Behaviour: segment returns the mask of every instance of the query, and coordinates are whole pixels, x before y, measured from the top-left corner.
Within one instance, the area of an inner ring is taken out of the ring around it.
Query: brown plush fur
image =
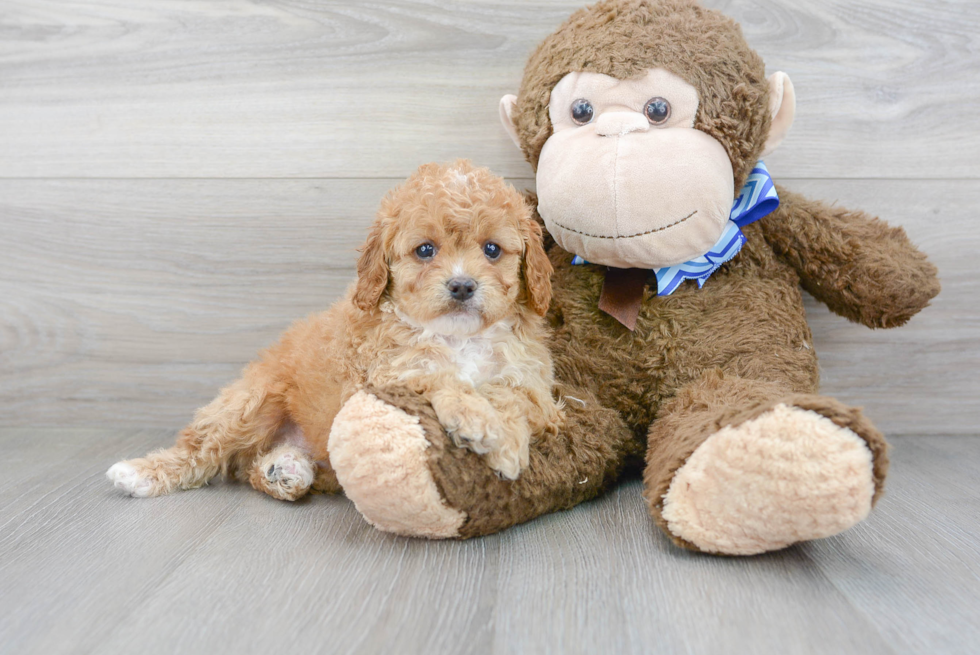
[[[553,379],[543,316],[550,299],[550,264],[542,249],[540,231],[519,193],[485,170],[460,161],[448,166],[426,165],[385,199],[358,263],[358,280],[347,296],[328,311],[295,324],[212,403],[201,409],[173,448],[112,467],[110,477],[131,494],[145,496],[199,486],[220,472],[234,471],[274,497],[292,501],[310,488],[336,489],[327,451],[327,440],[333,419],[343,402],[364,385],[403,384],[429,402],[456,442],[484,455],[487,464],[512,479],[527,465],[530,436],[556,434],[562,415],[551,393]],[[451,280],[469,275],[478,285],[472,299],[454,300],[447,289]],[[493,259],[483,251],[489,241],[499,245],[503,253]],[[423,258],[415,251],[420,244],[431,244],[436,255]],[[322,472],[313,483],[315,460],[322,462]]]
[[[552,133],[548,110],[551,90],[564,75],[573,71],[601,73],[621,79],[633,78],[651,68],[665,67],[698,89],[700,101],[695,127],[717,139],[728,151],[735,173],[735,187],[740,188],[760,155],[770,127],[769,92],[763,60],[746,43],[736,22],[718,12],[704,9],[691,0],[608,0],[578,11],[538,46],[527,63],[514,114],[514,121],[526,158],[535,170],[541,149]]]
[[[789,264],[799,275],[802,287],[840,316],[872,328],[888,328],[902,326],[941,291],[936,268],[909,240],[903,228],[889,227],[885,222],[858,211],[829,206],[820,201],[813,201],[777,185],[781,206],[778,213],[761,221],[765,239],[779,258]]]
[[[566,421],[575,428],[541,435],[533,444],[530,465],[515,482],[500,480],[474,453],[455,447],[440,426],[436,415],[421,396],[399,387],[368,388],[373,395],[411,415],[419,417],[431,446],[427,451],[432,474],[441,494],[449,506],[465,512],[467,519],[459,531],[459,538],[468,538],[492,533],[550,512],[566,509],[597,496],[614,483],[626,464],[642,455],[643,449],[615,412],[601,406],[588,390],[558,384],[555,391],[565,402]]]
[[[378,396],[422,418],[431,445],[431,470],[448,505],[469,515],[462,536],[485,534],[589,498],[613,481],[635,454],[647,448],[645,481],[651,513],[666,530],[660,504],[676,471],[705,440],[724,426],[738,426],[781,404],[813,412],[858,435],[870,449],[875,500],[881,495],[887,466],[887,446],[882,436],[859,410],[817,394],[819,373],[803,303],[802,286],[840,315],[872,327],[897,327],[926,306],[939,290],[935,269],[901,231],[860,212],[831,207],[779,188],[782,204],[776,212],[743,230],[748,241],[737,257],[711,276],[701,290],[691,280],[664,298],[648,287],[632,333],[597,308],[606,269],[593,265],[571,266],[571,256],[546,236],[545,245],[554,270],[554,295],[548,317],[553,329],[552,352],[562,393],[584,399],[589,411],[582,412],[569,400],[567,422],[561,434],[533,445],[530,468],[514,486],[497,485],[474,455],[446,447],[446,438],[418,398],[383,389]],[[578,12],[540,45],[528,63],[513,116],[519,138],[532,168],[551,131],[547,108],[552,87],[569,71],[590,71],[627,79],[653,67],[664,67],[698,88],[701,102],[695,126],[720,141],[730,156],[737,190],[761,152],[769,130],[768,93],[762,60],[748,47],[734,21],[687,0],[608,0]],[[693,549],[694,545],[671,533],[674,542]]]
[[[522,489],[506,503],[484,502],[487,492],[480,462],[455,452],[434,450],[433,473],[454,491],[445,495],[450,506],[467,512],[466,537],[499,530],[515,522],[569,506],[570,499],[587,500],[567,491],[569,479],[562,475],[577,462],[591,462],[593,471],[602,470],[603,486],[616,478],[628,459],[649,444],[645,481],[653,515],[662,526],[659,503],[676,471],[701,442],[723,426],[741,424],[781,402],[812,410],[851,430],[867,442],[874,456],[875,499],[881,496],[887,467],[887,446],[882,436],[858,410],[816,393],[820,375],[803,304],[799,273],[776,256],[765,237],[769,223],[780,224],[782,211],[795,211],[792,204],[744,231],[749,240],[736,259],[714,274],[701,290],[689,282],[667,297],[658,297],[647,288],[635,331],[631,332],[597,308],[604,275],[602,266],[571,266],[571,255],[545,239],[555,269],[553,302],[549,317],[555,330],[552,345],[557,380],[575,390],[567,394],[597,400],[598,406],[616,409],[619,417],[605,416],[606,427],[599,432],[579,414],[569,413],[560,437],[567,445],[566,461],[536,457],[532,449],[532,463],[521,482],[543,486]],[[895,279],[899,285],[910,275],[928,276],[931,265],[924,263],[912,272],[882,266],[873,279]],[[905,240],[894,254],[899,259],[915,261],[922,256]],[[441,441],[435,424],[427,432],[432,442]],[[889,230],[882,222],[866,219],[858,226],[877,225]],[[670,534],[678,545],[692,546]],[[460,478],[471,482],[465,486],[456,483]],[[914,306],[899,310],[914,313]],[[566,402],[569,412],[576,403]]]

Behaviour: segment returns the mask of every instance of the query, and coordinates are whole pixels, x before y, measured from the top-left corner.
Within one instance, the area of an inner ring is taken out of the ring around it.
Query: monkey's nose
[[[466,301],[472,297],[478,285],[474,279],[458,277],[449,280],[446,284],[452,298],[458,301]]]
[[[644,132],[649,130],[650,125],[646,117],[636,112],[614,111],[601,114],[595,122],[595,133],[601,136],[622,136],[634,132]]]

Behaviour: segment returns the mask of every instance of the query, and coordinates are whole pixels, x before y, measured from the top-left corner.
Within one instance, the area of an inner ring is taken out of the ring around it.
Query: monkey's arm
[[[804,288],[838,315],[873,328],[901,326],[924,307],[941,290],[936,267],[911,243],[903,229],[888,226],[885,222],[861,212],[831,206],[823,202],[811,200],[777,186],[781,203],[779,209],[760,221],[766,239],[779,257],[791,265],[799,274]]]

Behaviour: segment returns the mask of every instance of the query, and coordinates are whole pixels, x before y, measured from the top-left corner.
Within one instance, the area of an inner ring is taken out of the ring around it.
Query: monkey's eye
[[[586,124],[592,121],[594,114],[594,110],[592,105],[586,98],[581,98],[574,101],[571,106],[571,115],[574,122],[580,125]]]
[[[492,242],[488,242],[484,245],[483,250],[487,258],[491,260],[495,260],[499,258],[502,252],[501,247],[497,244]]]
[[[654,97],[647,102],[643,111],[651,124],[662,124],[669,118],[671,109],[668,101],[661,97]]]
[[[420,259],[425,260],[431,259],[435,255],[436,251],[435,247],[433,244],[426,242],[416,247],[415,252],[416,256]]]

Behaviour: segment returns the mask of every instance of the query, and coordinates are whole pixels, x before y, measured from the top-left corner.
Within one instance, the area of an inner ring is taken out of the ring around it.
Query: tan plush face
[[[552,90],[549,111],[553,132],[541,151],[537,171],[538,210],[558,245],[594,263],[623,268],[658,268],[682,263],[705,253],[717,242],[728,220],[734,197],[733,167],[724,148],[716,139],[693,127],[699,100],[695,88],[667,70],[656,68],[637,78],[623,81],[603,74],[575,72],[567,74]]]
[[[402,318],[412,324],[440,334],[468,336],[528,309],[543,315],[550,299],[550,266],[541,245],[540,232],[520,194],[501,179],[464,161],[448,166],[426,165],[385,199],[358,266],[359,278],[354,300],[364,310],[376,305],[383,292]]]

